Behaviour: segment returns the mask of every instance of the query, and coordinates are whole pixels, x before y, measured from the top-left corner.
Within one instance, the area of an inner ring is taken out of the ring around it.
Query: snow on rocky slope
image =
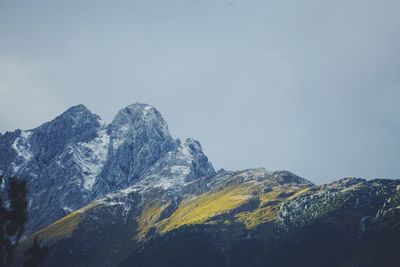
[[[18,130],[0,135],[0,174],[5,177],[2,189],[4,194],[8,177],[15,176],[25,179],[28,183],[29,195],[29,222],[26,233],[28,234],[50,224],[65,215],[80,208],[92,200],[114,191],[123,189],[136,184],[142,187],[151,186],[168,187],[204,176],[214,174],[214,168],[202,151],[200,144],[196,140],[188,139],[184,142],[172,138],[168,130],[167,123],[155,108],[147,104],[137,103],[120,110],[109,125],[82,105],[72,107],[51,121],[28,131]]]

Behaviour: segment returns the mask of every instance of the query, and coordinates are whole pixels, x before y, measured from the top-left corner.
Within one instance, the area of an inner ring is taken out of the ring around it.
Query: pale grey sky
[[[400,0],[383,0],[377,1],[364,0],[306,1],[229,0],[63,1],[0,1],[0,131],[31,128],[51,119],[72,105],[82,103],[109,122],[119,109],[134,102],[144,102],[154,105],[164,115],[175,138],[192,137],[198,139],[216,168],[239,169],[261,166],[271,170],[287,169],[318,183],[348,176],[400,178]]]

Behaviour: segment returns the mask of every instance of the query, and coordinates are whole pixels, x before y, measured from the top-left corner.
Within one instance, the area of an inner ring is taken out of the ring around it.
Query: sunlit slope
[[[208,186],[207,190],[198,195],[186,194],[182,200],[172,212],[168,216],[160,218],[154,222],[154,227],[158,233],[164,233],[183,226],[205,224],[211,224],[222,223],[227,224],[236,223],[240,223],[249,228],[254,228],[258,225],[275,219],[278,208],[281,203],[292,196],[297,193],[305,192],[311,184],[308,182],[288,172],[282,173],[270,173],[263,169],[254,169],[241,172],[227,174],[214,177],[210,180],[199,180],[187,187],[201,187],[201,183],[206,183]],[[148,214],[155,211],[152,209],[145,209],[141,215],[148,218]]]
[[[288,172],[269,172],[263,169],[253,169],[239,172],[220,172],[213,176],[205,177],[167,189],[157,186],[133,187],[113,193],[95,201],[38,232],[22,244],[26,246],[36,235],[51,248],[45,263],[54,265],[61,259],[65,266],[187,266],[177,262],[196,261],[198,266],[219,266],[212,265],[214,261],[227,266],[264,266],[266,262],[286,262],[287,266],[294,266],[296,259],[289,257],[282,260],[283,255],[288,252],[314,267],[324,265],[331,255],[328,248],[332,246],[336,249],[335,263],[339,264],[348,260],[353,263],[352,255],[361,258],[369,248],[370,241],[365,241],[367,248],[357,247],[358,242],[376,235],[400,221],[400,181],[392,180],[377,180],[367,181],[363,179],[347,178],[326,185],[316,186]],[[309,251],[319,251],[319,256],[314,255]],[[317,245],[324,240],[326,246]]]
[[[175,195],[170,192],[161,192],[155,188],[153,191],[140,192],[125,190],[93,202],[81,209],[70,214],[33,235],[49,242],[60,239],[70,237],[77,227],[94,218],[97,212],[110,213],[102,220],[98,222],[102,224],[113,223],[118,210],[122,210],[118,217],[133,221],[138,226],[131,235],[136,240],[143,240],[151,229],[153,233],[163,233],[187,225],[221,222],[229,224],[235,222],[243,223],[247,228],[253,228],[259,224],[270,221],[276,218],[276,213],[281,203],[287,199],[292,198],[296,195],[307,191],[310,184],[302,181],[285,181],[280,177],[271,174],[262,169],[233,173],[225,173],[219,176],[196,181],[189,184],[182,191],[183,197],[177,200]],[[130,197],[141,199],[128,205]],[[203,187],[203,183],[209,185]]]
[[[221,172],[215,176],[202,178],[185,184],[180,188],[174,188],[167,190],[157,187],[148,187],[144,189],[130,188],[110,194],[101,199],[97,200],[41,230],[28,239],[25,244],[30,243],[35,236],[52,248],[51,258],[62,257],[62,249],[68,248],[79,255],[70,265],[75,266],[79,262],[87,264],[104,264],[99,262],[99,258],[108,257],[114,257],[113,264],[118,262],[118,258],[122,258],[147,240],[156,236],[161,236],[182,227],[201,225],[225,225],[227,234],[234,238],[248,229],[256,228],[257,226],[274,220],[282,202],[308,189],[312,184],[288,172],[282,172],[272,173],[260,168],[238,172]],[[86,248],[91,253],[101,253],[95,258],[82,252],[82,248]],[[112,247],[117,250],[116,255],[105,247]],[[66,259],[67,263],[73,259]]]
[[[306,191],[306,188],[285,186],[275,187],[271,188],[271,192],[263,193],[260,185],[249,183],[241,185],[232,185],[191,198],[181,202],[177,209],[167,218],[160,222],[157,226],[161,233],[187,225],[221,222],[228,223],[239,222],[244,224],[248,228],[253,228],[262,223],[270,221],[275,219],[280,204],[288,198],[297,192],[301,193]]]
[[[161,221],[158,226],[163,232],[146,241],[142,250],[133,253],[121,263],[118,267],[139,266],[189,266],[229,266],[286,266],[332,266],[349,266],[366,267],[383,266],[391,267],[400,265],[400,259],[395,248],[399,246],[400,198],[400,181],[379,179],[368,181],[356,178],[346,178],[326,185],[316,186],[277,185],[271,180],[270,188],[240,178],[241,190],[237,191],[237,183],[232,180],[220,190],[211,191],[199,196],[183,201],[171,216]],[[220,205],[220,200],[229,199],[232,195],[239,196],[240,201],[231,206]]]

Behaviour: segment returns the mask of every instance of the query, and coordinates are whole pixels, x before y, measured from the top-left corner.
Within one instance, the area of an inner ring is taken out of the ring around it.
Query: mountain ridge
[[[273,266],[341,266],[353,261],[353,266],[377,266],[361,264],[369,261],[362,246],[380,237],[382,233],[396,231],[400,216],[400,181],[396,180],[345,178],[323,185],[314,185],[296,177],[281,178],[279,172],[270,172],[261,168],[232,172],[222,172],[172,187],[163,188],[152,183],[150,187],[143,187],[139,184],[107,195],[90,203],[82,209],[38,232],[27,240],[25,246],[36,236],[53,250],[46,262],[54,264],[57,260],[66,256],[64,252],[67,247],[76,258],[72,261],[65,257],[65,266],[187,266],[263,266],[268,262]],[[387,260],[381,260],[381,266],[397,266],[384,263],[400,260],[397,254],[386,255]],[[81,254],[82,247],[89,247],[90,254]],[[285,252],[297,256],[284,258]],[[322,255],[314,254],[313,250],[317,251]]]
[[[289,171],[270,171],[263,168],[229,171],[222,169],[217,172],[203,151],[200,143],[192,138],[175,139],[170,135],[167,123],[158,110],[148,104],[136,103],[121,109],[109,124],[82,105],[74,106],[52,120],[30,130],[18,130],[0,135],[0,171],[5,178],[1,188],[3,195],[9,178],[14,175],[26,179],[29,188],[28,209],[30,216],[25,239],[16,250],[19,256],[37,238],[51,250],[45,261],[45,265],[66,266],[141,266],[145,267],[162,266],[225,266],[234,267],[257,266],[371,266],[400,266],[400,257],[394,252],[384,254],[397,245],[400,238],[400,181],[387,179],[366,180],[361,178],[347,177],[327,184],[317,185]],[[17,259],[15,266],[22,264]]]
[[[141,179],[145,172],[165,155],[179,146],[180,141],[173,139],[169,133],[167,124],[158,110],[149,105],[141,103],[135,103],[120,110],[109,124],[81,104],[71,107],[52,120],[30,130],[17,130],[0,136],[0,146],[2,153],[0,160],[0,171],[5,178],[2,191],[6,188],[8,177],[17,176],[27,180],[30,189],[28,210],[30,214],[36,214],[31,219],[27,227],[27,234],[37,230],[49,224],[75,210],[92,200],[109,192],[125,188]],[[205,164],[192,167],[190,175],[194,179],[201,175],[215,173],[212,165],[204,154],[200,146],[195,152]],[[204,167],[204,170],[197,169]]]

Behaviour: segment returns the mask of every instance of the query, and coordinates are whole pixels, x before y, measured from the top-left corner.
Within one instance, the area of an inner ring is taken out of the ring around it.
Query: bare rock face
[[[0,174],[5,177],[1,190],[5,193],[8,177],[17,176],[27,181],[29,190],[29,222],[26,233],[28,234],[50,224],[65,215],[82,207],[90,201],[113,191],[124,189],[137,183],[146,176],[150,176],[154,179],[162,179],[169,175],[176,175],[185,181],[213,174],[214,170],[211,164],[203,153],[200,144],[196,141],[189,139],[183,144],[178,140],[174,140],[169,133],[167,123],[155,108],[147,104],[137,103],[120,110],[110,124],[105,123],[99,116],[92,113],[83,105],[74,106],[53,120],[31,130],[18,130],[0,135]]]
[[[95,195],[101,194],[118,189],[124,188],[136,182],[144,173],[149,167],[155,163],[174,147],[175,142],[169,133],[167,124],[160,114],[154,107],[144,104],[134,104],[120,110],[108,127],[107,132],[110,139],[108,157],[103,169],[100,179],[96,181],[94,192]]]

